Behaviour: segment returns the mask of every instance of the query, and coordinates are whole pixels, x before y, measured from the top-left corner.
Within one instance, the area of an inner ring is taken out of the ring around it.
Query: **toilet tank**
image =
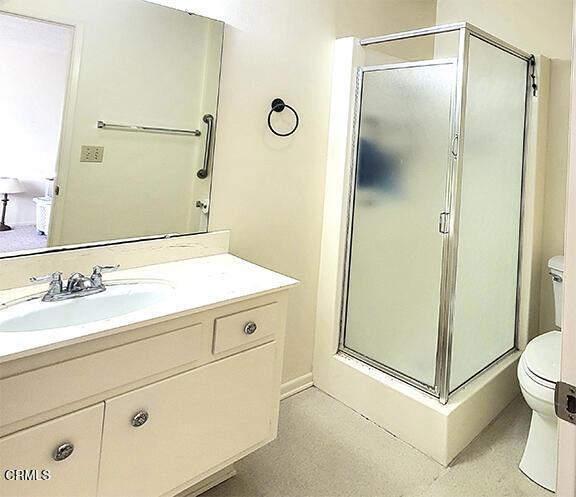
[[[549,271],[553,281],[553,287],[555,311],[555,322],[558,327],[562,326],[563,296],[564,256],[555,256],[550,259],[548,263]]]

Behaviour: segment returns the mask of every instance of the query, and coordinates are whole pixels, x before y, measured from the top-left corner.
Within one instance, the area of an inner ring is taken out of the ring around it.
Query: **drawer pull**
[[[61,461],[67,458],[73,453],[74,449],[74,445],[69,442],[64,442],[56,448],[53,452],[52,456],[55,461]]]
[[[131,425],[134,427],[139,427],[146,423],[149,417],[148,411],[142,410],[140,411],[134,415],[131,421]]]
[[[245,326],[244,329],[244,333],[247,335],[251,335],[255,333],[257,329],[257,327],[256,323],[252,322],[248,322]]]

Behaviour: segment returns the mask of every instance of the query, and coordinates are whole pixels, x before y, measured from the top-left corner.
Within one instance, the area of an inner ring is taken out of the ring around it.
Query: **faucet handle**
[[[111,265],[105,266],[97,265],[93,267],[93,271],[91,277],[91,279],[96,286],[103,286],[102,277],[103,273],[111,272],[115,271],[119,269],[120,265]]]
[[[120,265],[106,265],[104,266],[100,265],[96,265],[93,267],[93,271],[92,275],[100,275],[104,273],[112,272],[118,270],[120,267]]]
[[[34,283],[50,282],[53,283],[61,283],[62,281],[62,272],[57,271],[47,275],[39,276],[34,276],[30,278],[30,281]]]

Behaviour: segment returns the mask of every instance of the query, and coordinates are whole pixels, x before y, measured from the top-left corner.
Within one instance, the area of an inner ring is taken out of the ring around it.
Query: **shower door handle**
[[[441,212],[439,218],[439,232],[442,234],[448,234],[449,232],[449,219],[450,213],[446,212]]]
[[[451,153],[454,159],[458,158],[459,134],[455,134],[453,138],[451,144]]]

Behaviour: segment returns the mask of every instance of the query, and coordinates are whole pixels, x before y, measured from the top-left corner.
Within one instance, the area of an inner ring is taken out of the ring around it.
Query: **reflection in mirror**
[[[46,0],[38,3],[27,0],[5,0],[0,3],[0,57],[3,62],[0,83],[0,105],[3,114],[0,123],[0,208],[4,214],[0,223],[0,256],[14,255],[14,252],[122,239],[202,232],[207,231],[223,31],[223,23],[141,0]]]

